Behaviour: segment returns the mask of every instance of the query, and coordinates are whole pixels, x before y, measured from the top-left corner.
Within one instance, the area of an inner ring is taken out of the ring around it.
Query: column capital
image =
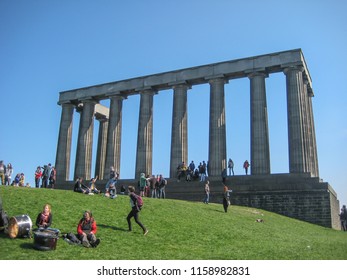
[[[286,74],[286,76],[289,72],[294,71],[300,72],[304,72],[305,69],[304,68],[302,65],[291,65],[293,66],[288,66],[283,69],[284,74]]]
[[[250,79],[251,79],[255,77],[260,77],[258,76],[262,77],[267,78],[269,77],[268,73],[260,71],[252,71],[246,74],[249,74],[246,76]]]
[[[221,75],[217,76],[205,77],[206,80],[208,80],[208,82],[210,85],[216,83],[221,83],[226,84],[228,83],[228,79],[227,79],[223,76],[219,76]]]
[[[121,92],[113,92],[115,93],[110,93],[105,96],[108,97],[110,99],[118,99],[123,100],[128,98],[128,94],[125,94]]]
[[[145,89],[141,89],[139,92],[140,94],[149,95],[153,95],[151,96],[158,94],[158,91],[152,88],[147,88],[149,89],[143,88]]]
[[[191,89],[192,87],[192,86],[186,83],[185,84],[183,83],[181,84],[175,84],[171,87],[175,90],[176,89]]]

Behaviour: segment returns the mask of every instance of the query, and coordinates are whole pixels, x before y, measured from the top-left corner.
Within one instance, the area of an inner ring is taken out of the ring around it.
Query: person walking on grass
[[[135,189],[133,186],[129,186],[128,188],[130,200],[131,210],[128,215],[127,218],[128,225],[129,229],[129,231],[132,231],[131,218],[134,217],[136,223],[142,228],[143,232],[144,236],[145,235],[149,232],[148,231],[144,225],[140,222],[139,217],[139,212],[140,212],[143,205],[142,197],[135,194]]]

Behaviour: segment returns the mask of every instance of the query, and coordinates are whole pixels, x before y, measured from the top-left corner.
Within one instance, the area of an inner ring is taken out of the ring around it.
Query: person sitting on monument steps
[[[83,246],[88,248],[90,247],[94,247],[94,248],[98,246],[100,242],[100,239],[97,239],[95,235],[97,231],[97,225],[95,220],[91,212],[92,211],[86,210],[83,215],[83,216],[79,222],[77,228],[77,235],[78,239],[82,242]]]
[[[75,183],[74,188],[74,192],[80,192],[78,193],[88,194],[89,192],[89,188],[82,183],[83,182],[83,178],[79,177],[78,177]]]

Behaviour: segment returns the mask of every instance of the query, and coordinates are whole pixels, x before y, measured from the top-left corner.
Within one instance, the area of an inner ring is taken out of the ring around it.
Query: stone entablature
[[[64,91],[60,93],[59,104],[87,98],[92,98],[98,100],[108,99],[110,94],[118,94],[126,96],[128,95],[137,94],[142,91],[150,89],[157,91],[172,89],[174,85],[181,84],[188,84],[192,86],[202,84],[206,84],[208,80],[216,78],[222,78],[227,80],[248,77],[249,74],[255,72],[263,72],[268,74],[282,72],[288,67],[302,66],[305,79],[307,80],[308,92],[313,94],[311,83],[311,79],[301,48],[293,50],[239,59],[200,66],[139,77],[97,85],[76,89]]]

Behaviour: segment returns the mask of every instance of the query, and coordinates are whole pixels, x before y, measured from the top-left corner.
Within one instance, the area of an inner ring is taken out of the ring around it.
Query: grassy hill
[[[5,233],[0,233],[0,260],[44,260],[48,259],[71,260],[85,259],[106,260],[165,260],[169,259],[178,260],[206,260],[210,259],[237,260],[300,260],[307,259],[316,260],[347,259],[347,233],[314,225],[258,209],[230,205],[228,213],[224,213],[222,204],[206,204],[167,199],[165,200],[144,198],[144,207],[140,214],[140,219],[149,230],[148,236],[143,236],[140,228],[133,220],[133,231],[128,233],[126,217],[130,209],[128,196],[119,196],[114,200],[97,195],[91,196],[75,193],[71,191],[44,189],[34,189],[15,187],[6,187],[0,186],[0,196],[3,202],[3,207],[10,217],[24,214],[28,214],[35,224],[35,219],[45,203],[52,204],[53,222],[52,227],[57,228],[63,233],[71,232],[76,233],[77,224],[85,209],[92,210],[98,226],[97,237],[101,239],[101,244],[96,249],[88,249],[80,246],[70,245],[60,238],[55,251],[40,251],[33,249],[33,239],[25,238],[10,239]],[[256,222],[256,219],[264,219],[263,223]]]

